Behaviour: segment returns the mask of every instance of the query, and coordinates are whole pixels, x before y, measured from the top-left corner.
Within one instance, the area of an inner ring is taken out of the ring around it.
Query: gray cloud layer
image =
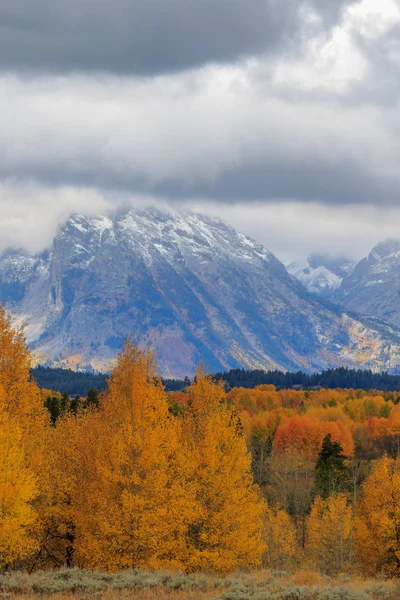
[[[284,99],[271,81],[265,83],[261,94],[251,72],[238,67],[223,69],[213,67],[199,72],[140,81],[110,77],[99,79],[76,77],[24,81],[10,77],[1,78],[0,112],[9,116],[2,126],[0,176],[36,179],[44,183],[97,187],[101,189],[147,194],[181,202],[192,197],[227,202],[286,199],[332,203],[373,203],[377,198],[386,203],[398,202],[400,175],[397,168],[400,140],[396,132],[400,127],[400,118],[397,111],[379,107],[344,105],[335,100],[322,102],[308,98]]]
[[[146,75],[190,68],[209,62],[230,62],[242,57],[273,50],[284,44],[288,47],[301,24],[299,9],[302,3],[297,0],[99,0],[60,0],[53,2],[46,0],[7,0],[0,5],[0,65],[4,70],[27,69],[57,73],[73,70],[84,71],[108,71],[113,73]]]
[[[348,231],[346,206],[370,207],[363,222],[376,224],[377,214],[372,207],[391,206],[390,233],[397,219],[400,190],[398,163],[400,148],[399,75],[400,65],[400,0],[116,0],[4,0],[0,4],[0,187],[2,247],[16,239],[18,228],[24,231],[24,218],[34,220],[36,206],[47,232],[72,210],[101,210],[129,200],[201,205],[208,210],[237,215],[251,205],[254,225],[248,225],[249,233],[257,232],[257,222],[267,218],[263,205],[274,214],[278,207],[295,206],[287,219],[291,233],[300,212],[315,214],[314,224],[324,220],[329,209],[343,214],[343,231]],[[286,239],[284,219],[274,217],[275,228],[264,228],[272,238]],[[27,246],[37,249],[40,244],[40,231],[31,226]],[[303,253],[309,232],[303,223],[304,242],[291,234],[295,250]],[[332,232],[332,241],[322,227],[329,247],[344,243],[342,235]],[[354,244],[362,245],[360,234]]]

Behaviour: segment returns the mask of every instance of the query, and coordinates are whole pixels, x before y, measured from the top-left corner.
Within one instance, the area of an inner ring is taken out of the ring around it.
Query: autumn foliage
[[[202,570],[224,573],[241,566],[252,567],[260,564],[265,550],[264,531],[265,502],[253,480],[250,456],[238,417],[228,405],[223,388],[201,372],[186,394],[187,411],[179,418],[171,413],[167,395],[158,377],[151,353],[127,343],[109,380],[108,388],[99,406],[67,412],[54,423],[49,419],[39,391],[29,375],[29,356],[21,333],[13,331],[5,314],[0,312],[3,340],[0,350],[1,387],[0,406],[0,554],[3,567],[29,564],[30,568],[63,565],[77,565],[114,571],[127,568]]]
[[[43,467],[43,434],[48,421],[46,412],[41,402],[40,392],[34,383],[30,381],[30,360],[22,333],[13,329],[9,320],[4,311],[0,309],[0,562],[3,567],[32,556],[39,546],[38,535],[38,515],[34,506],[39,496],[38,475]]]
[[[187,537],[189,524],[194,517],[193,494],[187,476],[180,440],[180,423],[169,414],[165,392],[157,379],[151,354],[127,344],[110,379],[109,386],[99,411],[89,414],[85,419],[89,443],[84,452],[85,476],[79,484],[77,542],[81,560],[90,567],[115,570],[131,567],[152,568],[184,568],[187,551]]]
[[[353,527],[353,508],[350,504],[345,494],[334,493],[325,500],[318,495],[314,500],[307,523],[307,550],[313,564],[325,572],[332,574],[342,572],[351,565],[353,547],[352,543]]]
[[[265,547],[263,520],[265,505],[260,493],[254,483],[251,471],[251,460],[238,416],[227,406],[225,393],[221,384],[216,383],[208,376],[199,371],[196,380],[188,390],[188,405],[182,423],[182,448],[189,459],[186,467],[190,489],[195,493],[193,505],[195,513],[189,524],[188,533],[188,554],[186,563],[191,570],[213,570],[222,571],[243,567],[256,566],[260,564]]]
[[[347,456],[351,456],[354,451],[354,442],[350,431],[341,420],[331,421],[323,421],[307,416],[295,416],[284,421],[277,429],[274,441],[274,449],[275,453],[279,454],[290,448],[295,449],[300,453],[311,457],[316,458],[322,446],[323,439],[330,433],[333,441],[338,442]]]
[[[188,573],[201,571],[223,573],[263,566],[288,570],[301,565],[332,575],[345,571],[400,576],[400,407],[397,394],[357,390],[278,390],[272,385],[263,385],[251,390],[236,388],[227,392],[222,384],[200,370],[183,392],[165,393],[152,353],[127,342],[101,398],[71,399],[51,390],[40,390],[30,376],[30,358],[22,333],[14,330],[4,311],[0,309],[0,569],[39,569],[65,565],[113,571],[131,568],[181,570]]]
[[[355,537],[357,548],[358,559],[364,566],[365,571],[369,574],[380,572],[390,576],[400,577],[400,458],[392,459],[386,456],[374,466],[371,474],[364,484],[362,497],[357,507],[357,515],[355,521]]]

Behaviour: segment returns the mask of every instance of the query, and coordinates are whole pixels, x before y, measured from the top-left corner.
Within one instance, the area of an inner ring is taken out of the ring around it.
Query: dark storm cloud
[[[103,70],[121,73],[149,74],[192,67],[211,61],[232,61],[240,56],[256,53],[268,47],[275,47],[296,21],[296,1],[287,2],[289,11],[282,10],[272,2],[261,0],[106,0],[67,0],[59,3],[46,0],[13,0],[0,7],[1,32],[0,37],[0,63],[3,69],[35,69],[56,72],[68,70]]]
[[[239,58],[284,49],[285,53],[295,51],[297,37],[303,25],[302,14],[303,7],[314,5],[328,22],[337,19],[344,1],[321,0],[307,3],[296,0],[59,0],[3,0],[0,4],[0,68],[7,71],[22,70],[58,73],[72,71],[106,71],[114,73],[148,75],[185,69],[211,62],[232,62]]]
[[[222,174],[210,184],[206,182],[191,189],[176,182],[166,182],[147,190],[145,185],[142,189],[158,195],[162,194],[170,198],[205,197],[221,202],[246,202],[256,199],[270,201],[294,199],[304,202],[321,202],[332,205],[359,204],[381,202],[388,204],[398,203],[400,187],[398,178],[390,180],[378,177],[354,161],[343,160],[332,165],[328,159],[315,157],[311,160],[297,161],[274,160],[265,162],[259,160],[252,164],[238,165]]]
[[[47,186],[72,186],[78,189],[83,188],[99,189],[108,194],[113,194],[116,198],[131,194],[142,195],[178,204],[201,198],[224,204],[247,203],[256,200],[270,202],[294,200],[306,203],[318,202],[334,206],[373,204],[397,205],[399,200],[400,184],[398,177],[382,178],[353,161],[343,160],[332,165],[328,160],[322,157],[309,160],[299,161],[278,160],[239,164],[233,168],[224,170],[211,180],[207,178],[191,183],[181,178],[168,178],[155,180],[143,174],[125,173],[117,173],[100,166],[96,170],[74,171],[66,167],[39,168],[15,170],[14,175],[17,180],[35,180]],[[8,178],[9,172],[0,166],[0,177]]]

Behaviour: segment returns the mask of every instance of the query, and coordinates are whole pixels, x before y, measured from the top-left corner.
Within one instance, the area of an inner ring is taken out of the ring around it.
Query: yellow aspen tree
[[[28,465],[36,475],[43,470],[43,460],[45,462],[44,433],[49,423],[48,411],[44,407],[40,391],[36,384],[30,377],[31,361],[31,356],[26,344],[22,329],[14,329],[10,319],[4,309],[0,306],[0,390],[1,404],[4,411],[15,419],[22,431],[23,437],[23,448]]]
[[[30,557],[37,547],[37,543],[31,531],[36,527],[37,515],[31,504],[37,495],[36,479],[25,458],[23,432],[14,416],[10,416],[4,409],[4,405],[0,405],[0,569]]]
[[[188,569],[222,572],[227,572],[242,567],[254,567],[260,564],[266,548],[264,536],[264,516],[266,505],[254,483],[251,471],[251,460],[238,418],[227,405],[225,393],[221,384],[215,382],[208,376],[199,371],[195,381],[188,390],[188,405],[184,419],[184,451],[187,457],[187,470],[189,484],[194,487],[196,496],[196,517],[190,524],[188,535],[189,554],[188,559]]]
[[[331,574],[342,572],[348,567],[351,561],[352,553],[353,510],[345,494],[338,493],[330,496],[325,500],[318,495],[312,506],[307,522],[307,532],[306,552],[313,564],[322,571]]]
[[[373,575],[381,572],[386,575],[399,577],[400,573],[400,458],[392,459],[386,456],[377,462],[370,475],[362,486],[361,497],[357,505],[357,515],[355,521],[355,540],[358,563],[366,574]]]
[[[43,440],[48,420],[37,385],[30,378],[31,359],[22,331],[13,329],[11,322],[4,309],[0,307],[0,449],[2,493],[2,510],[1,517],[3,525],[0,529],[0,545],[3,549],[3,560],[15,560],[21,557],[27,558],[36,546],[35,538],[37,522],[34,506],[38,493],[37,477],[43,466]]]
[[[263,561],[265,565],[271,568],[287,568],[292,565],[296,556],[299,552],[297,545],[296,527],[289,515],[286,511],[279,507],[268,507],[266,511],[265,520],[265,530],[267,549]]]
[[[58,419],[56,427],[49,428],[46,432],[46,467],[39,475],[40,494],[35,504],[38,514],[38,536],[39,548],[32,562],[32,568],[39,567],[73,566],[75,557],[77,530],[76,532],[77,508],[77,487],[82,467],[81,446],[84,433],[83,428],[85,419],[70,415]]]
[[[98,412],[90,415],[90,432],[82,452],[85,477],[80,484],[80,527],[82,538],[78,541],[79,551],[85,564],[92,567],[114,570],[134,567],[150,569],[184,567],[187,522],[193,511],[191,498],[185,489],[185,472],[179,465],[182,450],[179,446],[178,421],[169,413],[166,393],[158,380],[152,354],[127,343],[110,378],[107,391]]]
[[[34,439],[38,433],[38,428],[42,428],[47,420],[47,416],[38,386],[30,378],[31,356],[27,348],[22,329],[14,329],[9,318],[2,307],[0,307],[0,385],[2,392],[2,403],[5,410],[11,415],[15,415],[25,433],[29,443],[34,445],[40,440]]]
[[[305,545],[306,529],[306,519],[312,506],[315,475],[315,461],[291,448],[281,454],[273,455],[269,463],[269,470],[270,484],[268,490],[268,496],[276,504],[280,506],[285,510],[293,517],[296,528],[299,546],[304,549]]]

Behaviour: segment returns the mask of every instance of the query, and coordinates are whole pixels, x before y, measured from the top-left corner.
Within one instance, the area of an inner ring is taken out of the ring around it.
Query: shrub
[[[230,589],[219,596],[219,600],[254,600],[256,591],[254,587],[244,583],[233,585]]]
[[[383,583],[379,583],[372,586],[366,589],[366,593],[370,594],[374,599],[386,599],[391,597],[391,593],[390,589],[387,585]]]
[[[328,590],[321,592],[318,596],[318,600],[371,600],[371,596],[367,593],[363,592],[357,592],[350,590],[346,588],[338,588],[334,589]]]
[[[22,572],[12,572],[0,576],[0,591],[3,593],[7,592],[16,593],[24,593],[26,590],[28,593],[31,589],[32,577],[26,573]]]
[[[282,600],[308,600],[312,597],[310,590],[303,586],[289,586],[280,593]]]

